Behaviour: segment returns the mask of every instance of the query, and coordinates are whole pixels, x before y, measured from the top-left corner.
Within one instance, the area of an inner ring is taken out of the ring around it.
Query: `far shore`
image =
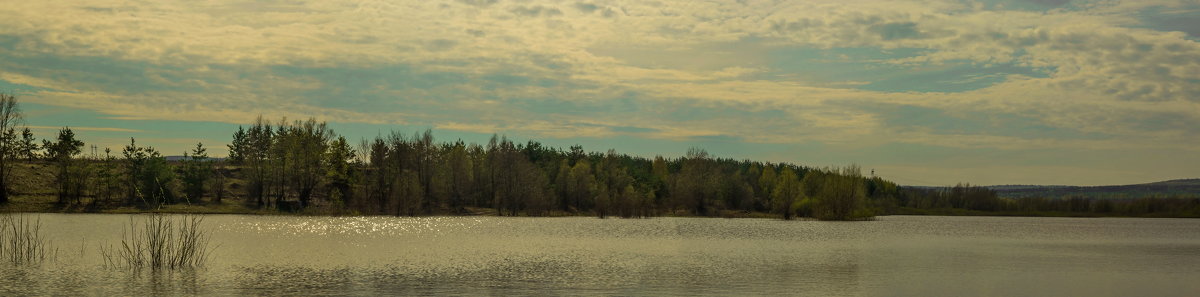
[[[172,214],[217,214],[250,215],[307,216],[378,216],[374,214],[363,214],[330,207],[315,207],[296,212],[289,212],[268,208],[259,209],[251,206],[238,199],[230,199],[220,204],[210,203],[180,203],[152,209],[144,209],[133,207],[106,208],[91,210],[82,205],[62,206],[56,204],[53,196],[45,195],[36,196],[18,196],[6,205],[0,205],[0,213],[35,213],[80,214],[147,214],[151,213]],[[900,215],[923,216],[986,216],[1009,217],[1063,217],[1086,218],[1196,218],[1198,217],[1159,215],[1137,216],[1105,215],[1093,213],[1071,212],[1028,212],[982,211],[947,208],[943,209],[923,209],[903,207],[890,214],[881,214],[877,216]],[[780,219],[779,215],[765,212],[723,211],[718,216],[699,216],[679,211],[674,213],[668,212],[653,217],[747,218],[757,218]],[[491,208],[465,207],[456,212],[445,209],[418,215],[416,217],[441,216],[500,216],[496,210]],[[596,213],[586,212],[551,211],[548,215],[536,217],[597,217]],[[811,218],[800,217],[796,220],[815,220]],[[620,218],[615,215],[607,218]]]

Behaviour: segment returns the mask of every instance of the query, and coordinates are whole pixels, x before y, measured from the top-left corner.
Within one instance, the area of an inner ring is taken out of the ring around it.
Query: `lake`
[[[140,220],[145,215],[27,214],[39,219],[51,245],[58,250],[56,259],[35,267],[0,266],[0,295],[607,295],[796,295],[819,296],[1200,296],[1200,219],[960,217],[888,216],[865,222],[786,221],[767,219],[670,218],[634,219],[469,217],[330,217],[207,215],[204,222],[215,247],[205,268],[173,272],[137,272],[104,268],[99,246],[119,243],[124,226],[133,218]]]

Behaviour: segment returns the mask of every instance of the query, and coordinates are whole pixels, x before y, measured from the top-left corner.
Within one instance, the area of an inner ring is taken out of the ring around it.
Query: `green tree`
[[[163,204],[169,204],[174,203],[175,195],[170,186],[175,177],[165,159],[154,147],[138,147],[132,137],[130,144],[124,147],[123,152],[126,174],[126,186],[129,192],[127,197],[130,205],[138,205],[142,207],[159,207]]]
[[[329,199],[346,206],[346,200],[352,196],[352,187],[356,180],[354,166],[362,166],[353,162],[356,158],[356,153],[344,137],[340,136],[330,142],[326,155],[326,177],[329,182]]]
[[[414,154],[415,168],[419,182],[421,186],[423,199],[421,201],[420,207],[422,211],[427,211],[433,208],[440,201],[436,201],[433,192],[435,189],[433,182],[436,169],[433,167],[438,161],[438,153],[431,130],[428,129],[423,132],[413,135],[412,141]]]
[[[334,134],[324,122],[317,122],[314,118],[303,121],[297,121],[290,125],[281,125],[277,141],[282,158],[285,162],[281,163],[281,175],[289,176],[290,186],[297,196],[302,209],[312,205],[312,198],[317,186],[321,184],[329,171],[323,166],[327,165],[328,148]]]
[[[38,156],[37,152],[40,146],[36,143],[36,139],[31,131],[28,127],[22,128],[21,138],[17,146],[17,157],[20,159],[24,159],[28,162],[33,162]]]
[[[874,214],[865,206],[865,198],[866,190],[863,177],[860,169],[856,164],[840,168],[832,168],[828,170],[817,180],[811,182],[821,184],[815,195],[814,215],[817,219],[826,220],[852,220],[869,218]]]
[[[592,171],[590,163],[586,160],[580,160],[569,170],[566,187],[566,192],[568,203],[571,203],[576,211],[581,211],[590,208],[594,206],[594,198],[596,195],[596,181]]]
[[[225,195],[225,186],[228,182],[228,177],[226,174],[226,161],[222,160],[214,160],[212,165],[211,178],[212,180],[211,189],[213,197],[210,201],[215,204],[221,204]]]
[[[661,156],[655,156],[651,164],[651,176],[653,177],[651,181],[652,193],[655,200],[653,201],[656,206],[660,207],[667,203],[661,199],[669,195],[668,188],[668,183],[670,180],[670,170],[668,167],[667,161]]]
[[[55,175],[58,192],[58,204],[65,204],[71,200],[78,202],[86,185],[85,176],[86,171],[76,164],[75,156],[81,153],[84,145],[82,141],[75,139],[75,134],[69,127],[65,127],[60,130],[56,141],[43,140],[43,147],[46,151],[49,159],[55,166]]]
[[[761,194],[767,196],[766,198],[770,198],[770,195],[773,195],[775,190],[775,185],[778,184],[778,179],[776,170],[774,165],[767,163],[761,170],[760,176],[757,179],[758,183],[757,185]],[[773,203],[769,205],[773,209],[775,208]]]
[[[796,211],[799,202],[805,198],[800,180],[791,168],[785,168],[780,176],[776,180],[771,196],[772,208],[774,212],[781,214],[784,220],[790,220],[796,215]]]
[[[515,188],[513,195],[519,197],[519,204],[514,207],[520,210],[524,210],[527,215],[534,216],[542,216],[547,214],[550,209],[554,208],[555,203],[546,174],[537,166],[532,162],[526,161],[524,155],[518,160],[517,171],[517,179],[520,186]]]
[[[602,217],[608,214],[613,214],[623,217],[632,217],[634,212],[632,205],[638,200],[636,190],[632,187],[634,180],[623,165],[620,156],[613,150],[609,150],[595,167],[596,175],[596,186],[601,195],[597,195],[596,211]]]
[[[97,164],[96,174],[97,180],[93,203],[108,202],[120,195],[122,182],[121,177],[116,159],[112,154],[112,150],[106,147],[104,151],[105,155]]]
[[[451,187],[449,197],[450,199],[449,203],[452,209],[458,210],[469,202],[472,195],[472,185],[474,181],[473,163],[468,152],[467,146],[459,139],[450,149],[447,157],[447,161],[450,172],[450,183]]]
[[[185,153],[185,159],[180,169],[180,176],[183,183],[185,197],[190,201],[200,202],[207,191],[206,189],[213,172],[212,163],[209,159],[207,154],[207,150],[202,143],[197,143],[190,153]]]
[[[238,165],[243,165],[246,160],[247,156],[252,154],[251,150],[253,149],[251,146],[249,136],[243,127],[239,126],[237,131],[233,134],[231,143],[227,145],[229,152],[228,160],[231,164]]]
[[[642,195],[639,207],[640,212],[639,217],[649,217],[657,214],[657,206],[656,202],[657,200],[656,196],[655,191],[649,190],[645,190]]]
[[[397,195],[398,199],[396,199],[398,216],[402,215],[413,216],[417,215],[421,207],[423,194],[425,192],[421,188],[420,180],[416,172],[412,170],[404,170],[400,176],[399,181],[395,184],[396,188],[394,191]]]
[[[698,148],[691,148],[682,160],[682,169],[672,177],[670,192],[674,201],[674,210],[681,207],[696,215],[710,215],[709,201],[715,197],[714,185],[721,178],[713,173],[717,171],[714,167],[714,161],[705,150]]]
[[[393,185],[399,178],[397,169],[390,164],[395,157],[388,144],[382,137],[377,137],[372,141],[362,141],[361,148],[365,154],[366,163],[362,168],[362,174],[364,178],[363,189],[364,200],[362,206],[364,211],[370,211],[377,213],[389,214],[392,207],[393,193],[395,189]]]
[[[269,159],[274,137],[274,129],[271,124],[259,116],[253,125],[243,132],[239,126],[239,132],[234,134],[234,143],[231,149],[231,155],[237,158],[231,160],[235,164],[244,166],[246,171],[247,187],[246,193],[257,208],[265,207],[267,203],[266,196],[267,196],[269,179],[271,175]]]
[[[565,159],[559,160],[559,165],[555,177],[554,184],[555,194],[558,199],[558,206],[565,212],[569,212],[573,205],[570,199],[569,193],[570,175],[571,166],[569,164],[569,160]]]

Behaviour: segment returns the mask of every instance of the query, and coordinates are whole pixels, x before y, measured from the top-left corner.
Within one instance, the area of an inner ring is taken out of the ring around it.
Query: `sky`
[[[258,118],[320,119],[353,141],[383,134],[431,129],[438,140],[482,142],[494,133],[564,148],[577,143],[592,151],[614,150],[634,155],[676,157],[697,146],[719,157],[793,163],[817,167],[854,164],[905,185],[996,184],[1105,185],[1200,177],[1200,0],[1080,1],[1057,0],[928,1],[613,1],[460,0],[456,1],[228,0],[190,1],[121,1],[3,1],[0,16],[0,89],[18,96],[28,124],[40,138],[52,138],[59,127],[70,126],[85,143],[117,151],[132,138],[174,156],[202,141],[213,155],[224,155],[233,130]]]

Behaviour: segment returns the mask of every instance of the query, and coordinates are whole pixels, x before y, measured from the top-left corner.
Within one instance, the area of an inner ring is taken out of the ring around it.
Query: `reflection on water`
[[[451,217],[398,218],[382,217],[207,216],[205,223],[217,247],[206,267],[191,271],[158,272],[103,269],[97,247],[118,241],[129,215],[40,215],[44,231],[58,250],[56,260],[34,267],[0,267],[0,295],[287,295],[776,295],[845,296],[1012,295],[1197,295],[1200,285],[1200,220],[953,217],[886,217],[870,222],[829,222],[746,219],[676,218],[634,219]]]
[[[258,217],[246,217],[241,220],[220,226],[220,230],[234,232],[239,232],[263,235],[278,235],[287,237],[306,236],[349,235],[360,237],[364,236],[372,238],[383,237],[410,236],[437,236],[449,231],[472,228],[480,224],[483,220],[469,217],[420,217],[416,218],[396,217],[336,217],[279,219],[263,220]]]

